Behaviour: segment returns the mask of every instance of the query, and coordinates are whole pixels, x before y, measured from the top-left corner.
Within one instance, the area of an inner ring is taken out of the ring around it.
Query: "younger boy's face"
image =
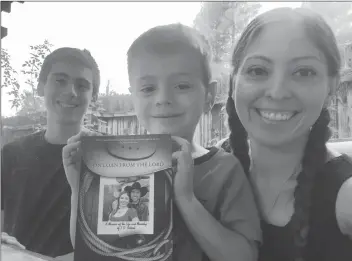
[[[205,107],[208,94],[207,88],[204,85],[203,68],[198,55],[190,51],[185,51],[172,54],[162,54],[145,52],[137,57],[131,59],[130,80],[132,96],[135,110],[140,123],[152,134],[162,134],[164,133],[182,137],[190,141],[193,137],[194,132],[200,117]]]

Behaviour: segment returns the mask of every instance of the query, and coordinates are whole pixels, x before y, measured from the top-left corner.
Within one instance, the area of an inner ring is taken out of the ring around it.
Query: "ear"
[[[208,113],[212,108],[212,107],[214,104],[217,91],[217,82],[215,81],[213,81],[208,85],[207,90],[206,97],[204,107],[204,113]]]
[[[91,102],[96,102],[98,98],[98,94],[92,94],[92,97]]]

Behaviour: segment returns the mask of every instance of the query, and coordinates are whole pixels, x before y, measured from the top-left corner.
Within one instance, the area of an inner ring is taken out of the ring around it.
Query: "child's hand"
[[[81,163],[82,154],[80,149],[81,143],[81,137],[86,136],[99,136],[100,134],[90,131],[86,130],[82,130],[81,132],[67,140],[67,145],[63,149],[62,153],[63,161],[64,168],[67,179],[72,191],[72,194],[78,193],[79,187],[79,182]]]
[[[6,244],[12,246],[18,247],[22,249],[25,249],[25,246],[24,246],[18,242],[16,238],[8,235],[7,233],[3,232],[1,234],[1,244]]]
[[[79,187],[80,173],[82,154],[81,149],[81,138],[84,136],[100,136],[100,134],[96,133],[86,130],[82,130],[80,133],[72,137],[68,140],[68,144],[64,147],[62,152],[63,162],[65,173],[72,192],[71,199],[71,206],[70,229],[71,243],[75,246],[75,237],[77,216],[78,200]]]
[[[76,194],[78,193],[79,185],[79,181],[81,161],[81,156],[82,158],[80,147],[81,143],[80,139],[84,134],[84,132],[80,132],[80,133],[68,139],[67,144],[63,149],[62,152],[63,164],[66,176],[67,179],[72,191],[72,194]]]
[[[175,199],[183,198],[190,199],[194,196],[193,183],[193,176],[194,166],[193,159],[191,154],[192,150],[191,146],[189,142],[182,138],[173,136],[172,138],[180,147],[179,151],[174,152],[172,156],[173,162],[176,166],[175,176],[174,181],[174,187]]]

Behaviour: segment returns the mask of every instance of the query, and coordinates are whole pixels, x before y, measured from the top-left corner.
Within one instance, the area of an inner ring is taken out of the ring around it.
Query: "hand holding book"
[[[85,136],[99,136],[102,134],[97,133],[84,129],[79,133],[69,139],[66,146],[64,147],[62,152],[63,164],[67,180],[71,188],[72,195],[71,198],[71,210],[70,229],[71,241],[74,247],[75,243],[76,224],[77,218],[78,198],[79,188],[79,184],[81,164],[82,155],[81,146],[81,138]]]
[[[193,159],[191,154],[192,150],[190,143],[186,140],[182,138],[173,136],[172,138],[174,142],[176,142],[179,146],[179,150],[173,152],[172,157],[174,169],[175,176],[173,184],[174,188],[174,192],[176,203],[179,198],[191,199],[194,195],[193,184],[193,178],[194,166]]]
[[[11,236],[4,232],[2,232],[1,235],[1,244],[5,244],[11,246],[17,247],[21,249],[25,249],[25,245],[24,247],[21,243],[19,243],[15,237]]]

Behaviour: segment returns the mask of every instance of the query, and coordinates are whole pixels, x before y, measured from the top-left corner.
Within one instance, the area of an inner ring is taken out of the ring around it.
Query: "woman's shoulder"
[[[335,151],[329,150],[328,153],[328,159],[326,163],[325,162],[324,167],[322,171],[325,175],[325,177],[334,180],[340,180],[343,182],[349,178],[352,177],[352,158],[349,156]]]
[[[338,225],[342,233],[348,235],[352,237],[352,210],[351,206],[352,198],[352,158],[346,154],[332,153],[329,151],[330,158],[326,163],[321,173],[320,178],[319,187],[320,195],[324,195],[324,198],[329,198],[328,202],[332,202],[331,208],[333,208],[335,212]]]
[[[343,183],[338,192],[337,196],[335,209],[336,213],[336,218],[340,229],[342,233],[351,237],[352,240],[352,206],[351,208],[352,202],[352,176],[343,182]]]

